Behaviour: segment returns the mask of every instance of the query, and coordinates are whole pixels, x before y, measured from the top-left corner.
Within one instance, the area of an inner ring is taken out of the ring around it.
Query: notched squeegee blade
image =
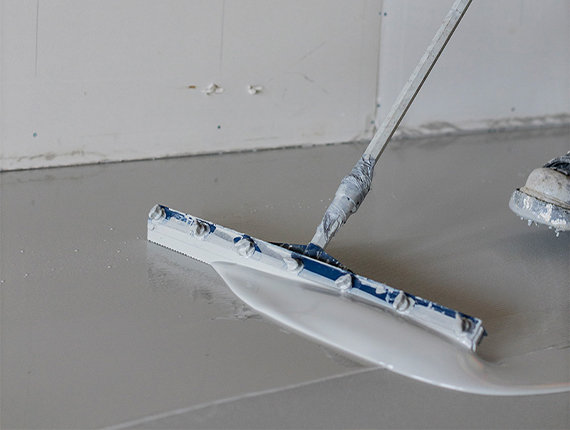
[[[378,312],[387,311],[416,325],[434,332],[470,350],[475,350],[485,333],[481,320],[381,283],[355,274],[343,268],[334,266],[299,253],[187,214],[174,210],[162,205],[155,205],[148,215],[148,240],[165,247],[216,267],[213,263],[228,263],[249,267],[258,271],[274,274],[297,281],[303,280],[313,287],[322,288],[323,292],[338,294],[339,300],[348,298],[369,304],[378,308]]]

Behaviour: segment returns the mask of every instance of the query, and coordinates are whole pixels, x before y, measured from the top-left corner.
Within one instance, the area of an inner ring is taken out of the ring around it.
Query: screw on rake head
[[[472,324],[470,320],[458,314],[456,317],[457,325],[457,332],[462,333],[466,333],[470,332],[472,328]]]
[[[349,274],[345,274],[335,280],[335,285],[339,288],[341,292],[346,292],[352,288],[352,276]]]
[[[292,272],[298,272],[302,269],[303,265],[302,261],[298,259],[290,257],[284,257],[283,260],[286,266],[286,270]]]
[[[149,219],[154,220],[152,221],[157,221],[164,218],[166,215],[164,208],[159,205],[155,205],[151,210],[149,213]]]
[[[190,226],[190,230],[191,234],[200,239],[204,237],[206,237],[205,236],[209,230],[209,226],[205,223],[196,219],[195,219],[191,222]],[[191,220],[191,218],[188,219]]]
[[[409,308],[411,304],[410,299],[406,296],[404,292],[401,291],[396,297],[394,300],[393,305],[396,310],[400,312],[405,312]]]
[[[255,251],[255,246],[253,240],[252,240],[248,238],[242,238],[236,242],[235,245],[237,251],[239,255],[246,257],[246,258],[252,256]]]

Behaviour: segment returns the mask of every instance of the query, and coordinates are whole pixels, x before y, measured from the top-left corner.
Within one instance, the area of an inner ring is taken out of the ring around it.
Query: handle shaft
[[[323,218],[316,231],[311,243],[324,248],[352,213],[355,213],[370,189],[374,167],[422,86],[441,54],[472,1],[473,0],[455,0],[451,8],[422,57],[398,96],[391,109],[376,132],[361,158],[349,174],[342,180],[333,200],[327,209]]]

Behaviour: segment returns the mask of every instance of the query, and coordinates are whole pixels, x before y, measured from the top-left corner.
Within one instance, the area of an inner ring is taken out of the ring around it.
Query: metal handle
[[[427,49],[398,96],[391,109],[372,139],[361,158],[349,174],[342,180],[333,200],[327,209],[323,218],[316,231],[311,243],[324,248],[352,213],[355,213],[370,189],[374,167],[410,106],[421,88],[465,13],[472,0],[455,0],[451,8]]]

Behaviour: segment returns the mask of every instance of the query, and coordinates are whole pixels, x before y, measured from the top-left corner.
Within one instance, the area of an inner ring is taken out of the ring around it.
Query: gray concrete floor
[[[309,240],[342,176],[348,172],[365,147],[359,144],[4,173],[0,175],[0,421],[1,428],[373,428],[570,428],[570,394],[496,398],[463,394],[419,383],[382,369],[374,369],[285,330],[253,312],[236,299],[210,267],[146,242],[146,213],[158,202],[264,239],[302,243]],[[546,228],[529,227],[510,212],[507,205],[511,190],[523,184],[529,171],[570,148],[569,128],[519,133],[500,133],[438,139],[393,142],[377,166],[372,191],[358,213],[352,217],[330,246],[330,253],[361,274],[482,318],[489,333],[480,348],[481,356],[496,361],[550,351],[568,356],[570,317],[570,234],[557,238]]]

